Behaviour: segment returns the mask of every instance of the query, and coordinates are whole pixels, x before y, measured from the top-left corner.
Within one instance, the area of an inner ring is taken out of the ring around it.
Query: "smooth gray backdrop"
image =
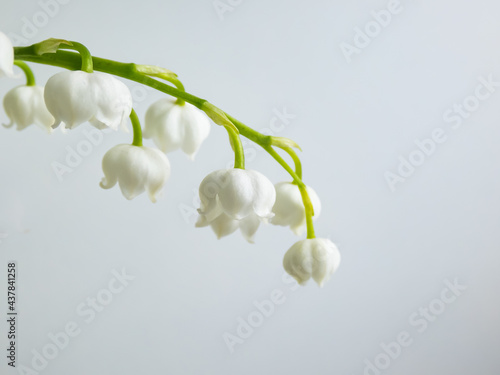
[[[6,281],[7,261],[18,261],[18,364],[33,369],[33,358],[43,374],[59,375],[158,374],[337,374],[354,375],[404,374],[497,375],[500,370],[499,269],[500,255],[500,91],[500,5],[494,0],[460,1],[270,1],[208,0],[186,1],[0,1],[0,30],[18,38],[17,44],[31,44],[53,36],[86,43],[94,55],[118,60],[161,65],[178,73],[188,91],[206,98],[256,129],[273,127],[275,134],[292,138],[302,146],[305,181],[322,197],[323,211],[316,225],[316,233],[337,243],[343,256],[341,267],[322,290],[314,282],[299,288],[283,276],[282,256],[297,239],[287,228],[268,226],[260,228],[253,246],[236,234],[218,241],[209,229],[194,229],[197,186],[206,174],[229,164],[232,158],[225,131],[215,125],[193,164],[180,151],[169,155],[173,170],[162,200],[153,205],[144,194],[129,203],[116,188],[104,192],[99,186],[102,156],[112,145],[131,141],[131,133],[107,133],[60,181],[53,170],[54,162],[65,163],[70,151],[84,148],[88,123],[63,135],[59,130],[49,136],[34,126],[22,132],[0,128],[0,312],[1,374],[24,373],[7,367]],[[289,178],[260,148],[249,146],[248,168],[260,170],[276,183]],[[163,96],[128,81],[141,119],[150,103]],[[134,278],[109,300],[108,283],[122,270]],[[108,303],[93,318],[86,301],[97,296]],[[40,85],[59,69],[34,66]],[[262,313],[257,308],[273,294],[281,294],[280,303]],[[23,81],[0,80],[0,97]],[[59,334],[68,324],[80,333],[66,342]],[[402,173],[391,190],[386,178]],[[286,122],[273,119],[285,110],[290,116]],[[53,336],[60,337],[60,347],[54,355]],[[53,358],[44,363],[36,354],[44,352]],[[242,329],[249,317],[258,328]],[[466,289],[445,290],[455,282]],[[424,142],[435,134],[441,143]],[[358,48],[346,59],[346,48]],[[397,10],[389,18],[383,9]],[[410,344],[399,349],[398,339]],[[426,144],[427,155],[418,150]],[[8,122],[2,110],[0,121]]]

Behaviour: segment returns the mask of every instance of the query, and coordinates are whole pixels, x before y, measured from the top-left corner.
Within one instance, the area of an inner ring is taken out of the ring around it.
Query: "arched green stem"
[[[133,140],[132,145],[137,146],[143,146],[142,130],[141,126],[140,121],[134,109],[133,108],[130,115],[131,123],[132,121],[133,135]]]
[[[132,63],[124,63],[92,56],[93,68],[94,70],[103,72],[134,81],[145,85],[190,103],[201,109],[206,100],[197,97],[150,77],[146,74],[139,72],[136,68],[136,64]],[[14,47],[16,59],[26,61],[63,68],[70,70],[80,70],[82,61],[81,62],[80,54],[72,52],[59,50],[55,53],[49,53],[41,55],[36,54],[34,46],[25,47]]]
[[[92,57],[93,65],[93,69],[137,82],[153,88],[157,90],[185,101],[202,110],[207,100],[203,99],[159,81],[146,74],[139,72],[135,63],[124,63],[97,57]],[[55,53],[48,53],[41,55],[36,54],[34,45],[24,47],[15,47],[14,50],[16,59],[73,70],[79,70],[81,65],[81,59],[79,54],[72,52],[59,50]],[[271,137],[260,133],[253,129],[247,126],[230,115],[226,113],[227,117],[236,127],[241,135],[262,146],[267,145],[271,143]]]
[[[313,222],[314,210],[309,196],[307,192],[306,187],[303,183],[299,187],[302,199],[305,209],[306,216],[307,234],[307,239],[311,239],[315,238],[315,234]]]
[[[289,154],[292,159],[294,162],[295,168],[295,172],[300,179],[302,179],[302,165],[300,159],[295,151],[290,147],[279,147]],[[295,180],[294,183],[296,183]]]
[[[140,73],[142,73],[150,77],[160,78],[161,79],[171,83],[180,91],[185,91],[184,85],[182,83],[177,77],[175,73],[167,69],[158,66],[152,65],[147,65],[135,64],[135,70]],[[179,97],[175,103],[179,105],[184,105],[185,101]]]
[[[174,77],[166,77],[165,80],[175,85],[176,88],[181,91],[185,91],[185,90],[184,86],[180,80]],[[176,102],[179,105],[184,105],[185,103],[186,102],[182,99],[178,98]]]
[[[79,42],[71,41],[71,45],[60,44],[59,49],[69,49],[76,50],[80,54],[81,58],[81,70],[88,73],[93,73],[93,58],[89,51],[87,47],[80,43]]]
[[[245,169],[245,164],[244,151],[241,140],[238,133],[231,127],[227,126],[226,129],[229,135],[230,143],[235,154],[234,168]]]
[[[185,89],[184,86],[180,80],[175,77],[171,76],[163,76],[161,78],[168,82],[172,83],[179,91],[184,91],[185,93]],[[181,106],[185,104],[185,100],[181,99],[182,98],[177,98],[176,103],[177,105],[181,105]]]
[[[314,209],[307,191],[306,186],[303,182],[301,178],[284,160],[274,149],[272,146],[268,145],[263,148],[293,177],[295,185],[298,185],[301,195],[305,210],[307,230],[307,238],[310,239],[315,238],[315,234],[314,227],[312,219],[314,215]]]
[[[35,77],[32,70],[31,69],[25,62],[19,60],[15,60],[13,65],[15,65],[22,69],[26,77],[26,85],[29,86],[35,86],[36,84]]]
[[[208,101],[159,81],[140,71],[135,63],[123,63],[88,55],[87,61],[93,62],[93,69],[137,82],[153,88],[189,103],[203,110],[203,105]],[[292,177],[301,191],[306,213],[308,238],[314,238],[314,228],[312,222],[312,218],[314,214],[312,205],[301,177],[293,170],[273,148],[271,136],[262,134],[247,126],[226,112],[227,117],[235,126],[241,135],[258,144],[266,150]],[[80,70],[85,56],[72,52],[59,50],[55,53],[37,54],[34,45],[26,47],[14,47],[15,59],[59,67],[71,70]],[[244,169],[244,156],[240,138],[234,130],[228,134],[234,145],[235,151],[235,167]],[[72,42],[76,47],[80,44]],[[301,168],[297,171],[301,173]]]
[[[300,186],[301,184],[304,185],[304,184],[301,179],[295,172],[276,151],[272,146],[268,145],[267,146],[263,146],[264,150],[265,150],[283,167],[291,176],[296,184]]]

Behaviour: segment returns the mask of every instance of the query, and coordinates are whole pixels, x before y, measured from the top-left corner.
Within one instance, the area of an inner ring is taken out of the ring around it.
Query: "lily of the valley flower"
[[[13,69],[14,59],[14,50],[11,42],[7,36],[4,33],[0,32],[0,78],[4,76],[11,77],[15,77]]]
[[[126,85],[112,76],[98,72],[89,73],[82,71],[66,71],[55,74],[48,80],[45,89],[45,101],[48,109],[56,119],[52,127],[55,128],[63,122],[66,128],[73,128],[87,121],[97,128],[102,129],[107,127],[117,130],[120,125],[124,127],[132,109],[132,99],[130,91]]]
[[[167,98],[163,98],[152,104],[148,109],[145,116],[145,124],[143,136],[146,138],[152,138],[157,147],[167,153],[181,148],[192,160],[202,143],[208,136],[210,129],[210,124],[206,115],[194,106],[188,103],[178,104],[176,99]]]
[[[9,128],[16,124],[19,131],[24,129],[34,123],[50,133],[52,130],[51,126],[54,122],[54,118],[47,109],[44,100],[44,88],[37,86],[18,86],[7,93],[4,98],[3,103],[5,111],[10,120],[10,124],[4,126]]]
[[[272,224],[284,226],[290,226],[291,230],[297,235],[301,235],[304,231],[306,226],[306,219],[305,210],[300,191],[298,185],[288,182],[281,182],[275,185],[276,193],[276,202],[273,208],[273,211],[275,215],[270,221]],[[309,196],[314,209],[314,220],[318,217],[321,211],[321,203],[319,198],[315,191],[310,187],[306,187],[306,190]]]
[[[105,189],[112,188],[118,182],[122,193],[129,201],[146,190],[151,201],[156,202],[157,196],[162,190],[170,174],[170,164],[165,154],[158,150],[141,146],[137,146],[126,144],[120,144],[110,149],[104,156],[102,166],[105,177],[101,181],[100,186]]]
[[[312,277],[321,288],[324,284],[337,269],[341,261],[341,257],[336,245],[327,239],[318,238],[307,239],[296,242],[287,252],[284,257],[283,265],[287,273],[294,277],[299,284],[304,284]]]
[[[223,169],[211,173],[201,182],[199,190],[201,205],[199,211],[200,217],[196,225],[198,227],[211,226],[218,238],[231,234],[239,228],[244,236],[249,242],[253,242],[253,238],[261,222],[273,217],[272,209],[276,197],[276,193],[273,184],[263,175],[257,171],[237,169]]]

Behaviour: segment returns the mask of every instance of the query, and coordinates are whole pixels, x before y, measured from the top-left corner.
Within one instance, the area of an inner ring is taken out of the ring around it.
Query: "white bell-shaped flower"
[[[10,40],[4,33],[0,32],[0,78],[6,76],[11,78],[16,77],[13,70],[14,64],[14,50],[12,44]]]
[[[7,93],[4,98],[3,103],[5,111],[10,120],[10,124],[4,126],[9,128],[16,124],[19,131],[24,129],[34,123],[50,133],[52,130],[51,126],[55,120],[46,107],[44,100],[44,88],[37,86],[18,86]]]
[[[146,138],[152,138],[158,148],[167,153],[181,148],[192,160],[203,142],[208,137],[210,130],[210,123],[208,118],[204,113],[194,106],[188,103],[178,104],[175,98],[162,98],[151,105],[148,109],[145,116],[145,123],[143,136]]]
[[[148,193],[150,200],[154,203],[161,192],[170,174],[170,164],[165,154],[158,150],[146,147],[126,144],[120,144],[110,149],[103,157],[102,166],[105,177],[101,181],[100,186],[105,189],[112,188],[118,182],[122,193],[129,201],[145,191]]]
[[[288,182],[280,182],[275,185],[276,193],[276,202],[273,208],[273,211],[275,215],[270,221],[273,225],[290,226],[291,230],[297,235],[302,235],[306,227],[306,219],[305,210],[300,191],[298,185]],[[314,209],[314,215],[313,219],[316,219],[320,215],[321,209],[321,203],[319,198],[315,191],[310,187],[306,187],[306,190],[309,196]]]
[[[339,266],[341,260],[341,256],[339,251],[335,244],[328,239],[318,238],[307,239],[296,242],[286,253],[283,261],[283,265],[287,273],[296,279],[299,284],[304,284],[312,277],[321,288]]]
[[[117,130],[119,126],[125,127],[128,118],[132,109],[132,99],[130,91],[124,83],[110,75],[97,72],[88,73],[83,71],[65,71],[56,74],[49,79],[45,87],[45,101],[48,109],[56,119],[52,127],[55,128],[63,122],[66,128],[73,128],[87,121],[98,129],[102,129],[107,127]]]
[[[198,227],[211,226],[218,238],[231,234],[239,228],[244,236],[249,242],[253,242],[253,237],[262,221],[265,221],[273,216],[272,209],[276,196],[273,184],[263,175],[257,171],[237,169],[223,169],[211,173],[201,182],[199,190],[201,205],[199,211],[200,217],[196,225]]]

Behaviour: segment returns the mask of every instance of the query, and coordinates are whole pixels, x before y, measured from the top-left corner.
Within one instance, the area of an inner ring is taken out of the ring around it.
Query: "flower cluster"
[[[134,66],[135,70],[123,72],[122,77],[141,80],[159,78],[175,85],[176,89],[155,79],[155,86],[176,97],[161,99],[151,105],[145,115],[144,134],[137,115],[132,107],[132,96],[127,86],[111,74],[123,66],[108,60],[108,66],[114,66],[114,70],[105,71],[106,66],[100,68],[101,72],[94,71],[94,60],[86,48],[79,43],[50,39],[30,47],[38,57],[63,49],[74,49],[80,54],[82,66],[58,73],[48,79],[45,87],[37,86],[31,69],[17,56],[9,39],[0,31],[0,76],[15,78],[14,66],[22,68],[27,80],[26,84],[14,88],[5,95],[3,104],[10,123],[3,126],[22,130],[34,124],[50,133],[59,126],[65,132],[87,122],[99,129],[127,130],[127,126],[131,121],[134,138],[132,144],[120,144],[107,151],[102,160],[103,177],[100,186],[107,190],[118,184],[123,196],[130,200],[146,191],[152,202],[156,202],[170,175],[170,162],[165,154],[180,149],[192,160],[210,132],[210,119],[227,129],[235,156],[235,168],[217,170],[207,175],[199,186],[200,205],[197,227],[211,227],[218,238],[229,235],[239,229],[248,242],[252,242],[261,222],[288,227],[297,235],[302,235],[307,227],[307,238],[297,242],[286,252],[283,263],[285,270],[301,284],[313,278],[321,287],[338,268],[340,260],[338,249],[330,240],[315,238],[312,223],[320,214],[321,202],[315,191],[302,182],[300,161],[292,149],[297,146],[293,141],[282,138],[266,137],[254,131],[249,138],[260,144],[282,165],[287,165],[274,150],[273,146],[286,150],[295,160],[296,173],[287,168],[294,180],[274,184],[260,172],[244,169],[244,155],[240,138],[240,130],[250,132],[251,130],[208,102],[185,93],[175,74],[162,68],[147,66]],[[143,146],[143,137],[152,140],[156,148]]]
[[[218,238],[231,234],[239,228],[243,235],[249,242],[253,242],[253,238],[261,222],[274,216],[272,211],[276,198],[276,194],[273,184],[263,175],[257,171],[238,169],[223,169],[211,173],[201,182],[199,191],[201,203],[199,211],[200,217],[196,226],[201,227],[210,225]]]

